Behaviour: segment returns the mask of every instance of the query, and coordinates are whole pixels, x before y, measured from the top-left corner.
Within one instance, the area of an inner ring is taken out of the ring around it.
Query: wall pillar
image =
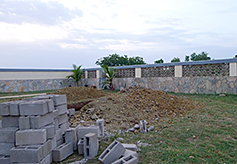
[[[85,78],[88,78],[88,71],[85,71]]]
[[[177,65],[179,66],[175,66],[175,77],[182,77],[182,65]]]
[[[237,63],[230,63],[229,68],[229,72],[230,70],[229,75],[230,76],[237,76]]]
[[[135,78],[141,78],[141,68],[135,68]]]
[[[102,72],[100,70],[96,70],[96,78],[100,78],[101,76],[100,72]]]

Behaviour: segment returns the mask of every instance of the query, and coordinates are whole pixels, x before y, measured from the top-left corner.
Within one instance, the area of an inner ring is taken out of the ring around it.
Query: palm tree
[[[71,78],[75,80],[76,84],[77,87],[78,85],[78,83],[81,78],[83,73],[83,69],[81,69],[81,66],[83,65],[81,65],[77,67],[74,63],[73,66],[74,70],[71,71],[74,73],[68,76],[67,77],[67,78]]]
[[[111,68],[111,66],[109,69],[108,65],[103,65],[101,66],[102,70],[102,77],[107,78],[103,81],[102,86],[103,87],[107,86],[112,90],[114,90],[113,81],[116,77],[116,73],[115,68]]]

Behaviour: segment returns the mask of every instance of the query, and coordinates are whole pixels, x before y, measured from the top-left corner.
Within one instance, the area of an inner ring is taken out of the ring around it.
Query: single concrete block
[[[60,130],[61,128],[62,134],[65,134],[65,132],[69,127],[69,122],[65,122],[67,123],[64,123],[60,125],[59,126]]]
[[[68,103],[67,102],[66,95],[49,95],[50,99],[53,99],[54,103],[55,106],[59,106],[60,105]]]
[[[104,136],[104,119],[98,119],[96,122],[96,126],[98,126],[99,133],[99,137],[103,138]]]
[[[53,110],[55,120],[57,118],[59,114],[59,110],[55,109],[56,110]]]
[[[11,103],[7,102],[3,102],[5,103],[1,103],[0,106],[0,115],[5,116],[9,116],[10,115],[9,104]]]
[[[19,128],[19,117],[17,116],[2,116],[2,125],[3,129],[5,127],[15,127]]]
[[[57,120],[58,118],[58,121],[59,125],[64,124],[62,123],[68,122],[68,118],[67,113],[61,115],[58,115]]]
[[[148,132],[154,130],[154,126],[150,126],[147,130]]]
[[[77,144],[78,152],[79,155],[84,154],[84,138],[81,138],[78,142]]]
[[[54,114],[55,113],[52,112],[48,113],[44,115],[40,116],[41,115],[35,116],[30,116],[30,125],[32,129],[37,129],[43,127],[52,123],[53,123],[54,119]]]
[[[65,133],[64,138],[65,136],[65,142],[67,143],[72,142],[73,144],[73,150],[77,150],[77,142],[76,129],[74,128],[70,128],[66,130]]]
[[[44,115],[49,112],[48,111],[48,110],[46,101],[42,100],[38,100],[36,101],[26,101],[19,104],[20,114],[21,115]]]
[[[147,120],[140,120],[140,132],[142,133],[146,133],[147,132],[146,121]]]
[[[14,143],[0,143],[0,155],[9,156],[10,154],[10,150],[15,146]]]
[[[19,116],[20,115],[19,108],[19,104],[25,101],[14,101],[9,104],[10,115],[13,116]]]
[[[52,143],[51,142],[53,141],[49,140],[47,142],[42,145],[43,157],[47,156],[52,150]]]
[[[68,109],[69,114],[68,112],[69,117],[71,117],[75,115],[75,109],[73,108],[72,108]]]
[[[20,163],[38,163],[42,160],[44,156],[43,155],[43,146],[41,145],[33,145],[31,146],[25,146],[15,147],[11,149],[10,154],[10,159],[13,164],[13,162]]]
[[[45,99],[47,100],[43,100],[47,103],[47,106],[48,112],[52,112],[54,109],[54,103],[52,99]]]
[[[138,162],[138,158],[133,155],[131,155],[129,156],[123,157],[117,160],[110,164],[137,164]]]
[[[124,154],[125,150],[125,149],[121,143],[116,140],[110,144],[99,157],[98,159],[103,163],[106,164],[110,164],[115,161],[119,159],[119,157],[120,157]]]
[[[50,153],[40,161],[39,164],[51,164],[52,162],[52,153]]]
[[[42,144],[46,142],[47,138],[47,134],[45,129],[32,129],[28,130],[20,130],[16,132],[16,145],[33,145]]]
[[[30,129],[30,117],[26,117],[22,116],[23,117],[19,117],[19,129],[22,130]]]
[[[98,137],[98,128],[96,126],[92,126],[86,127],[78,125],[76,128],[77,137],[78,141],[80,138],[84,138],[85,135],[89,133],[96,133]]]
[[[0,131],[0,142],[3,143],[14,143],[15,141],[15,134],[18,129],[19,128],[12,127],[8,127],[6,128],[1,128]]]
[[[48,125],[41,128],[44,129],[45,129],[47,134],[47,139],[51,139],[54,138],[55,134],[56,134],[55,125],[53,124]]]
[[[66,113],[67,115],[67,104],[61,104],[63,105],[56,106],[55,109],[59,111],[59,115],[65,114]]]
[[[52,155],[54,163],[55,162],[60,162],[72,154],[73,154],[73,146],[72,142],[68,143],[65,143],[59,146],[52,151]]]
[[[98,147],[99,147],[97,135],[96,133],[89,133],[85,135],[84,140],[84,158],[89,159],[90,159],[96,156],[98,151]]]
[[[64,143],[64,139],[62,138],[56,141],[56,147],[57,147],[63,144]]]
[[[56,141],[60,139],[61,139],[63,134],[61,129],[57,129],[59,130],[56,130],[56,134],[55,135]]]
[[[52,150],[56,148],[57,146],[56,137],[52,138],[54,139],[48,139],[52,141],[51,142]]]
[[[138,158],[138,155],[136,151],[132,151],[132,150],[125,149],[125,151],[123,155],[121,156],[124,157],[128,156],[133,155]]]
[[[0,164],[11,164],[10,160],[10,156],[6,156],[0,155]]]
[[[2,128],[2,120],[0,120],[0,128]]]
[[[137,146],[134,144],[122,144],[126,150],[127,149],[133,151],[137,151]]]

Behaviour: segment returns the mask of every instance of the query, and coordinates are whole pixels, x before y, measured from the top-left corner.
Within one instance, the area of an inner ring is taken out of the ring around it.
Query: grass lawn
[[[139,152],[138,150],[139,159],[139,163],[144,164],[167,163],[233,163],[237,163],[237,95],[227,95],[223,97],[218,95],[190,94],[179,94],[169,93],[177,96],[200,102],[200,109],[191,111],[182,117],[176,118],[170,118],[160,121],[159,126],[155,127],[157,131],[149,132],[144,134],[138,133],[128,133],[116,134],[115,136],[100,142],[99,152],[97,157],[87,162],[88,163],[100,163],[97,159],[98,157],[103,151],[115,138],[120,137],[124,139],[123,143],[131,143],[135,144],[139,141],[143,143],[151,144],[151,146],[141,147]],[[74,161],[78,161],[83,158],[83,155],[78,156],[76,152],[64,161],[63,164],[69,163]]]

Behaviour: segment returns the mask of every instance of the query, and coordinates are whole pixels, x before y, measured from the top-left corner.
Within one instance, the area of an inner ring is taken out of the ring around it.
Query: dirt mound
[[[81,120],[85,120],[88,124],[95,123],[95,120],[99,118],[103,118],[106,122],[105,126],[109,129],[127,129],[132,127],[141,120],[146,120],[150,124],[155,125],[162,118],[181,116],[186,112],[191,110],[195,108],[197,102],[192,102],[188,100],[176,97],[162,91],[157,91],[149,89],[141,89],[134,87],[134,91],[132,88],[126,90],[125,92],[121,92],[116,94],[111,94],[93,101],[84,106],[81,110],[76,112],[76,116],[70,119],[71,126],[75,126],[80,124]]]
[[[146,89],[144,87],[133,85],[135,86],[131,86],[120,91],[120,93],[131,93],[136,91],[137,90],[142,89]]]
[[[102,97],[106,95],[108,95],[110,94],[100,90],[98,90],[94,88],[88,87],[69,87],[47,94],[66,94],[68,103],[73,102],[79,101],[87,99],[94,99]]]

